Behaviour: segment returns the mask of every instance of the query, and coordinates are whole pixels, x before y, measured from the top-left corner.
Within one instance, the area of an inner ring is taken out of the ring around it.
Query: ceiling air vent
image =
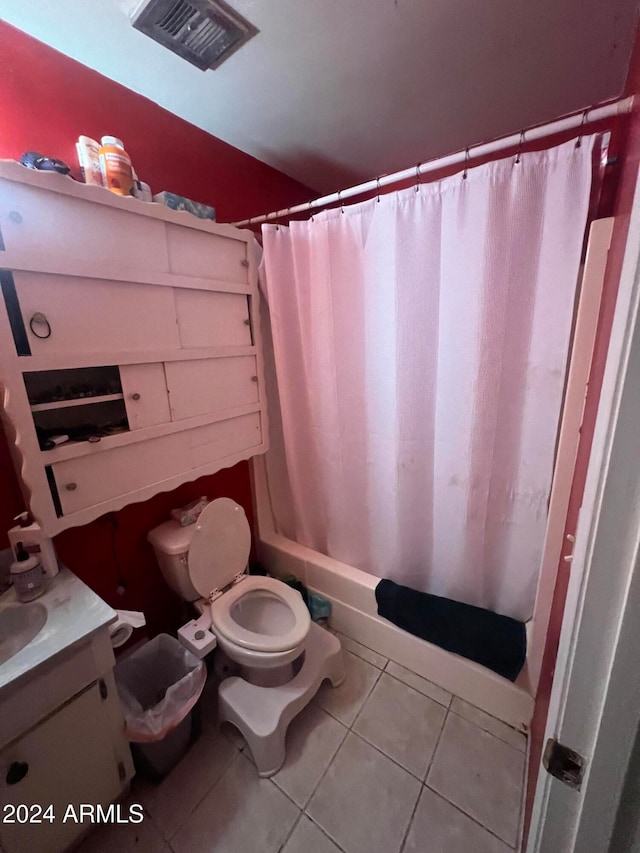
[[[217,67],[259,31],[221,0],[144,0],[131,16],[133,26],[202,70]]]

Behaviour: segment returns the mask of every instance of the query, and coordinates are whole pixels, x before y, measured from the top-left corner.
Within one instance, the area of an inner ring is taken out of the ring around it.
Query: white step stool
[[[341,645],[338,638],[312,621],[304,650],[305,656],[301,669],[291,681],[278,687],[262,687],[251,684],[237,676],[228,677],[219,686],[219,725],[226,721],[235,725],[244,737],[251,751],[261,777],[270,777],[280,769],[285,759],[285,741],[287,729],[292,719],[307,705],[325,679],[329,679],[334,688],[343,682],[345,675]]]

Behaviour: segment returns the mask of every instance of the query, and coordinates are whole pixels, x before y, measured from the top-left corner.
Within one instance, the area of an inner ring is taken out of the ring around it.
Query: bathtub
[[[310,589],[329,599],[332,604],[331,627],[407,668],[519,730],[527,731],[533,714],[534,700],[526,663],[517,681],[513,683],[477,664],[412,635],[378,616],[374,590],[380,579],[304,546],[279,534],[276,530],[270,503],[263,458],[255,457],[252,464],[252,471],[257,528],[258,557],[267,570],[276,576],[294,574]],[[527,623],[528,640],[531,635],[532,623]]]

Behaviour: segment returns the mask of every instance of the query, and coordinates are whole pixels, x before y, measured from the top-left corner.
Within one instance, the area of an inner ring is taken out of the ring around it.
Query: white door
[[[583,762],[579,789],[566,785],[540,766],[527,853],[625,853],[632,850],[629,830],[616,823],[640,716],[640,458],[640,200],[637,186],[584,498],[577,531],[571,575],[545,740],[554,739],[579,754]]]

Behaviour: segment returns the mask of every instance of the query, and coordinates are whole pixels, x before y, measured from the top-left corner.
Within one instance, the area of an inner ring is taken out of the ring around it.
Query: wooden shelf
[[[122,392],[117,394],[102,395],[64,400],[48,403],[34,404],[30,406],[32,412],[48,411],[84,405],[97,404],[115,401],[124,399]]]
[[[258,348],[254,345],[238,345],[184,349],[161,349],[149,351],[125,351],[89,352],[77,354],[71,353],[56,353],[41,355],[17,356],[22,371],[28,373],[53,370],[135,364],[158,362],[166,362],[231,357],[243,355],[258,355]]]
[[[204,414],[181,420],[164,423],[142,428],[125,430],[102,437],[99,442],[89,442],[85,440],[70,441],[47,450],[40,450],[42,464],[47,465],[66,460],[103,452],[130,444],[206,425],[256,412],[263,412],[263,404],[258,402],[246,405]]]

